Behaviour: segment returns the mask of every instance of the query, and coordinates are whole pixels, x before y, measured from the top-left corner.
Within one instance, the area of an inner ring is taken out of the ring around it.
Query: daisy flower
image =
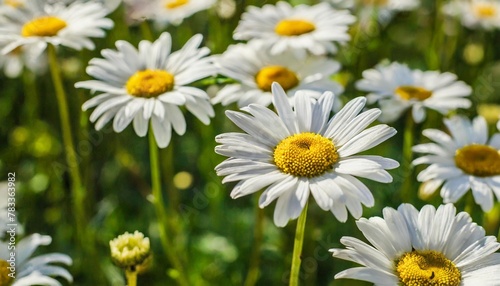
[[[263,41],[270,46],[270,52],[274,55],[284,52],[287,48],[291,48],[304,55],[305,51],[308,51],[315,55],[323,55],[329,53],[334,53],[338,50],[332,42],[345,43],[350,39],[348,32],[348,25],[355,22],[355,17],[350,14],[347,10],[336,10],[332,8],[326,3],[321,3],[313,6],[303,5],[292,7],[289,3],[280,1],[275,5],[266,4],[261,8],[249,6],[246,11],[242,16],[233,36],[235,40],[248,40],[257,39]]]
[[[378,20],[382,25],[388,24],[395,14],[400,12],[414,10],[420,6],[420,0],[356,0],[356,5],[358,9],[358,13],[361,22],[366,22],[373,18],[373,13],[376,12]]]
[[[105,37],[104,29],[108,29],[113,27],[113,23],[110,19],[104,18],[108,12],[100,3],[94,2],[75,2],[67,6],[60,3],[48,4],[46,0],[26,0],[24,6],[10,9],[9,13],[4,14],[5,20],[0,29],[0,42],[10,41],[1,51],[4,55],[22,46],[29,46],[35,49],[40,53],[46,48],[47,44],[66,46],[78,50],[84,48],[92,50],[95,46],[89,37]]]
[[[214,5],[216,1],[214,0],[155,0],[151,1],[137,0],[127,0],[125,1],[130,9],[130,18],[135,20],[146,19],[150,19],[154,20],[156,24],[162,27],[168,24],[179,26],[183,21],[183,20],[200,11],[208,9]]]
[[[274,216],[274,221],[277,226],[284,227],[290,219],[296,219],[302,211],[311,193],[321,209],[331,211],[339,221],[345,222],[347,218],[347,209],[356,219],[362,215],[362,204],[369,207],[373,206],[374,198],[370,191],[356,176],[387,183],[392,181],[392,176],[384,169],[393,169],[400,165],[394,160],[372,155],[355,155],[377,145],[394,135],[396,130],[386,125],[376,125],[365,130],[380,114],[380,110],[376,109],[361,112],[365,105],[365,98],[359,97],[350,101],[330,119],[330,115],[334,99],[330,92],[325,92],[318,100],[314,100],[307,92],[298,92],[295,97],[295,109],[290,104],[287,96],[278,83],[272,85],[273,101],[277,114],[262,105],[252,104],[243,109],[248,113],[225,111],[228,118],[247,133],[227,133],[216,136],[216,141],[221,144],[214,149],[218,154],[230,157],[214,168],[219,176],[225,176],[222,183],[238,181],[230,196],[235,199],[264,189],[259,200],[259,206],[263,208],[269,205],[272,201],[277,200]]]
[[[49,245],[52,240],[50,236],[37,234],[33,234],[24,238],[15,245],[15,256],[14,275],[12,275],[11,266],[11,250],[8,243],[0,241],[0,285],[22,286],[27,285],[62,285],[57,280],[51,277],[61,277],[71,283],[73,280],[72,275],[62,266],[53,264],[62,264],[68,266],[72,264],[72,259],[67,255],[59,253],[52,253],[31,257],[35,250],[41,245]]]
[[[480,28],[490,30],[497,28],[500,28],[500,2],[493,0],[454,0],[456,1],[451,1],[443,6],[443,12],[451,16],[459,17],[463,26],[473,29]]]
[[[460,285],[469,286],[481,285],[488,286],[499,285],[500,277],[500,254],[494,252],[500,248],[500,244],[494,236],[486,236],[483,228],[472,222],[470,215],[465,212],[456,213],[456,209],[452,204],[442,205],[437,208],[431,205],[426,205],[419,211],[413,206],[409,204],[401,204],[397,210],[386,206],[383,211],[383,217],[361,218],[356,223],[359,229],[370,244],[353,237],[342,237],[341,242],[347,249],[330,249],[334,257],[354,262],[363,266],[351,268],[334,275],[336,279],[341,278],[355,279],[370,282],[376,285],[439,285],[456,286]]]
[[[0,68],[3,69],[5,75],[10,78],[16,78],[20,76],[23,71],[24,67],[28,68],[31,71],[36,74],[40,74],[46,71],[48,64],[47,59],[44,53],[40,54],[36,51],[28,46],[23,47],[19,47],[8,53],[4,55],[0,54]]]
[[[298,58],[295,53],[288,50],[278,55],[273,55],[260,43],[252,42],[248,44],[239,44],[229,47],[227,51],[215,60],[219,73],[237,81],[239,83],[226,85],[212,100],[213,104],[220,103],[226,106],[236,101],[240,108],[255,103],[266,106],[270,105],[272,101],[271,86],[273,82],[278,82],[289,95],[293,104],[293,96],[297,90],[310,90],[316,99],[325,91],[333,91],[336,96],[343,91],[343,86],[329,79],[331,75],[339,71],[340,63],[321,56],[309,55],[302,59]]]
[[[470,99],[464,98],[471,94],[472,90],[468,85],[461,81],[457,81],[457,76],[449,72],[441,73],[434,71],[430,71],[410,70],[406,65],[395,62],[387,66],[380,65],[373,69],[363,71],[363,79],[356,82],[356,88],[360,90],[370,92],[367,96],[369,103],[379,102],[382,112],[380,119],[383,122],[391,122],[401,117],[402,113],[410,108],[415,122],[420,123],[425,119],[426,115],[425,108],[433,109],[443,114],[447,113],[458,108],[469,108],[471,105]]]
[[[412,151],[427,154],[414,160],[412,164],[430,164],[427,168],[418,174],[417,180],[425,183],[420,187],[423,194],[429,195],[433,193],[442,185],[440,193],[445,203],[453,203],[460,199],[470,188],[476,202],[485,212],[493,208],[493,192],[500,200],[500,142],[500,133],[494,134],[488,141],[488,127],[485,119],[479,115],[471,123],[467,118],[460,116],[455,116],[449,119],[444,119],[445,124],[450,132],[451,136],[439,130],[433,129],[427,129],[423,131],[423,135],[435,142],[416,145]]]
[[[103,93],[83,103],[83,111],[96,106],[89,119],[96,124],[95,128],[99,130],[114,117],[113,128],[115,132],[122,132],[133,120],[133,126],[137,135],[141,137],[146,136],[150,120],[157,144],[162,148],[168,146],[171,138],[171,129],[181,136],[186,132],[186,122],[180,108],[183,106],[205,124],[209,124],[210,118],[215,115],[206,91],[186,85],[211,75],[215,72],[211,59],[205,56],[209,54],[209,49],[205,47],[199,48],[202,41],[202,35],[195,35],[178,51],[171,53],[171,37],[169,33],[163,33],[156,42],[141,41],[137,50],[130,43],[123,41],[116,41],[117,51],[106,49],[101,52],[104,59],[93,58],[87,68],[87,73],[97,79],[75,83],[75,87],[98,91]]]

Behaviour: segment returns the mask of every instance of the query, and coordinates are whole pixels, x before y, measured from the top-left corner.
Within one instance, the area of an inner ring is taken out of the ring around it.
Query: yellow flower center
[[[403,99],[406,100],[413,100],[411,99],[422,101],[428,98],[432,95],[432,92],[426,89],[420,87],[412,86],[398,86],[400,87],[396,88],[395,93]]]
[[[8,262],[4,260],[0,259],[0,285],[5,286],[9,286],[13,282],[13,278],[8,275],[12,272],[9,269],[10,266]]]
[[[406,253],[397,261],[396,268],[397,273],[402,285],[407,286],[456,286],[460,285],[461,279],[461,274],[458,268],[454,264],[442,254],[435,251],[430,250],[428,251],[414,251]]]
[[[273,82],[279,83],[285,91],[286,91],[298,85],[299,81],[295,73],[292,71],[282,66],[268,66],[263,68],[256,74],[255,79],[257,85],[261,90],[266,91],[271,91],[271,87]]]
[[[315,133],[306,132],[304,133],[296,134],[283,139],[276,147],[273,155],[275,165],[283,172],[294,176],[303,177],[315,177],[320,175],[333,168],[333,165],[337,162],[339,157],[332,140]]]
[[[174,86],[174,76],[166,71],[160,70],[153,70],[145,69],[147,70],[138,71],[127,80],[126,86],[127,92],[131,95],[138,97],[151,98],[172,90]]]
[[[165,6],[167,9],[172,9],[177,8],[184,5],[188,4],[189,0],[171,0],[170,2],[169,0]]]
[[[497,10],[495,6],[491,4],[483,3],[475,5],[474,10],[477,17],[482,18],[489,18],[493,17],[497,14]]]
[[[472,144],[461,148],[456,151],[455,158],[455,164],[466,173],[472,175],[480,177],[486,177],[491,176],[500,175],[500,155],[499,151],[491,147],[486,145],[476,144]]]
[[[275,27],[275,31],[278,35],[285,36],[296,36],[308,33],[314,31],[316,28],[314,24],[310,22],[305,20],[292,19],[286,20],[287,19],[280,21]]]
[[[35,19],[26,23],[22,28],[21,33],[23,37],[51,37],[57,35],[59,31],[66,27],[67,25],[65,21],[59,18],[52,16],[42,16]]]

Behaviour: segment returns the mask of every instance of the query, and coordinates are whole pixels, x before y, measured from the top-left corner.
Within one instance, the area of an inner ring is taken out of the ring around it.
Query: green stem
[[[34,123],[37,118],[38,120],[39,107],[38,109],[39,103],[39,96],[35,81],[36,77],[29,69],[25,68],[22,74],[22,78],[25,92],[25,98],[23,112],[23,117],[26,123]]]
[[[175,248],[168,236],[168,232],[167,228],[169,224],[168,217],[164,205],[163,195],[161,189],[160,167],[159,160],[159,154],[152,128],[148,131],[149,135],[150,163],[151,172],[152,192],[154,198],[153,202],[159,223],[159,230],[162,246],[170,261],[177,272],[177,278],[180,285],[186,286],[190,285],[186,276],[186,273],[183,268],[182,262],[176,254]]]
[[[79,164],[73,141],[73,137],[71,129],[67,98],[64,88],[59,65],[57,59],[55,47],[49,44],[48,47],[48,54],[50,69],[52,77],[59,109],[63,141],[66,155],[66,163],[67,163],[71,180],[71,185],[73,208],[75,212],[75,216],[77,232],[77,236],[83,245],[88,245],[85,228],[87,223],[84,205],[85,205],[85,191],[83,187],[79,168]],[[93,248],[90,244],[88,248]]]
[[[299,286],[299,277],[301,262],[301,256],[304,238],[306,220],[307,214],[308,204],[307,202],[301,214],[298,219],[297,223],[295,236],[294,241],[293,255],[292,259],[291,272],[289,286]]]
[[[126,269],[125,272],[127,282],[127,286],[137,286],[137,271],[129,269]]]
[[[254,238],[248,273],[244,285],[247,286],[251,286],[255,285],[259,277],[260,252],[262,247],[263,237],[263,228],[265,215],[264,214],[264,209],[260,208],[258,204],[258,197],[256,196],[257,200],[256,205],[256,220],[254,228]]]
[[[149,24],[147,21],[148,20],[141,21],[140,28],[143,39],[147,40],[152,42],[155,38],[153,35],[153,33]]]
[[[411,164],[412,162],[412,147],[414,143],[414,129],[415,125],[412,116],[411,109],[406,112],[406,123],[404,127],[403,142],[403,148],[402,169],[405,175],[403,184],[403,188],[401,191],[401,196],[404,202],[409,202],[413,201],[412,199],[415,195],[413,189],[413,169]]]

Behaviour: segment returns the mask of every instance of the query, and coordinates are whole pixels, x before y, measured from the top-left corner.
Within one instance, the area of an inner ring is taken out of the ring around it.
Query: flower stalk
[[[305,227],[307,215],[308,203],[306,203],[302,212],[298,219],[297,223],[295,236],[294,241],[293,255],[292,259],[291,272],[289,286],[299,286],[299,278],[301,262],[301,256],[303,245],[305,231]]]
[[[169,233],[168,229],[169,223],[161,189],[160,167],[158,147],[157,147],[152,127],[151,127],[149,132],[149,142],[150,160],[151,176],[153,200],[153,204],[157,215],[160,237],[163,248],[173,266],[178,273],[178,281],[179,285],[186,286],[190,285],[180,258],[177,254],[175,247],[168,235]]]

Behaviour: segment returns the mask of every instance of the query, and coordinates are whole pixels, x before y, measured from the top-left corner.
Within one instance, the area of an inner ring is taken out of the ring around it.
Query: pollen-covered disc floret
[[[288,174],[301,177],[314,177],[319,176],[332,169],[334,164],[338,161],[338,154],[332,140],[317,134],[307,132],[296,134],[286,138],[279,143],[276,147],[273,154],[274,162],[281,171]]]
[[[294,6],[284,1],[279,1],[275,5],[267,4],[260,8],[251,6],[242,14],[241,19],[233,35],[236,40],[256,40],[265,43],[267,49],[274,55],[282,53],[288,50],[292,50],[304,57],[308,52],[317,55],[325,55],[329,53],[337,53],[337,48],[335,43],[344,43],[350,40],[347,26],[355,22],[355,17],[350,14],[348,10],[338,10],[334,9],[327,3],[322,3],[310,6],[306,5],[298,5]]]
[[[56,36],[60,30],[66,27],[67,25],[65,21],[53,16],[43,16],[34,19],[24,24],[21,31],[21,35],[25,37],[49,37]]]
[[[0,285],[5,286],[10,286],[13,281],[13,278],[8,275],[12,273],[11,272],[9,269],[10,265],[9,264],[6,260],[0,259]]]
[[[492,286],[497,285],[500,280],[500,256],[496,251],[500,248],[500,244],[494,236],[485,236],[485,230],[473,222],[469,214],[465,212],[456,213],[456,208],[451,204],[441,205],[437,209],[431,205],[425,205],[420,211],[410,204],[402,204],[396,209],[388,207],[383,209],[383,217],[361,218],[355,223],[366,239],[362,240],[352,237],[341,237],[341,243],[347,248],[343,249],[330,249],[334,257],[360,264],[361,266],[344,270],[335,275],[336,279],[344,278],[361,280],[380,285],[425,286],[468,286],[485,285]]]
[[[441,253],[430,250],[428,251],[414,251],[403,254],[396,262],[396,272],[403,286],[432,286],[436,285],[443,286],[456,286],[460,285],[461,277],[461,273],[455,265]]]
[[[362,79],[356,82],[356,88],[363,91],[370,92],[367,96],[369,104],[377,102],[382,110],[382,114],[379,120],[383,122],[391,122],[396,120],[403,116],[406,111],[411,112],[414,121],[419,123],[425,120],[426,116],[426,109],[432,109],[445,115],[449,112],[461,108],[470,108],[471,102],[467,97],[471,94],[472,90],[466,83],[457,80],[457,76],[448,72],[442,73],[435,71],[431,71],[411,70],[407,65],[395,62],[388,65],[379,65],[372,69],[364,70]]]
[[[32,49],[36,50],[33,54],[41,54],[48,44],[65,46],[73,49],[80,50],[84,48],[92,50],[95,46],[90,38],[101,38],[105,36],[104,29],[109,29],[113,27],[113,21],[105,17],[109,12],[102,3],[95,1],[73,1],[69,4],[65,4],[64,1],[50,1],[26,0],[21,7],[7,6],[2,8],[1,14],[4,20],[0,26],[0,42],[6,42],[9,44],[4,45],[1,53],[6,54],[20,47],[24,49]]]
[[[428,164],[429,166],[418,174],[417,180],[424,183],[420,186],[420,191],[423,196],[430,196],[441,187],[440,193],[445,203],[458,201],[467,191],[471,189],[475,201],[485,211],[491,210],[494,203],[494,194],[500,198],[500,146],[500,133],[494,133],[488,140],[488,126],[484,117],[479,116],[471,121],[463,116],[454,116],[448,119],[443,119],[449,134],[437,129],[425,129],[422,134],[435,142],[420,144],[413,147],[413,152],[424,153],[421,157],[415,159],[413,164]]]
[[[287,91],[295,87],[299,84],[299,80],[294,72],[283,66],[278,66],[275,65],[271,66],[266,66],[259,70],[255,77],[255,81],[257,85],[261,90],[269,92],[271,91],[271,86],[273,82],[279,83],[285,91]]]
[[[417,100],[422,101],[432,96],[432,92],[426,89],[421,87],[411,86],[400,86],[396,88],[395,93],[403,99],[406,100]]]
[[[457,167],[461,169],[466,173],[475,176],[481,177],[500,176],[500,155],[499,150],[495,149],[490,146],[478,144],[471,144],[473,145],[468,145],[461,148],[456,151],[455,159],[455,163]]]
[[[309,21],[305,20],[293,19],[284,19],[277,23],[275,27],[275,31],[278,35],[285,36],[298,36],[304,34],[310,33],[316,29],[315,25]]]
[[[126,84],[126,88],[128,93],[134,96],[147,98],[156,97],[164,93],[172,90],[174,86],[174,76],[166,71],[162,70],[151,70],[146,70],[138,71],[130,77]]]
[[[309,91],[298,91],[295,96],[293,105],[279,84],[275,82],[272,86],[273,102],[277,113],[261,105],[251,104],[244,108],[244,112],[226,111],[227,117],[245,132],[243,133],[227,133],[216,136],[216,140],[220,145],[214,150],[219,154],[229,158],[215,168],[218,175],[225,176],[223,182],[238,182],[230,194],[233,199],[263,190],[259,200],[259,206],[263,208],[275,201],[274,221],[277,226],[285,226],[289,220],[298,218],[311,194],[322,210],[331,211],[339,221],[346,222],[349,211],[355,218],[362,215],[362,205],[373,206],[375,200],[369,189],[356,176],[386,183],[391,182],[393,177],[385,170],[395,168],[400,165],[396,161],[378,156],[358,155],[393,136],[396,131],[387,125],[377,125],[368,127],[380,114],[380,110],[372,109],[363,112],[365,101],[364,97],[354,98],[331,118],[334,97],[332,93],[326,92],[316,100]]]

